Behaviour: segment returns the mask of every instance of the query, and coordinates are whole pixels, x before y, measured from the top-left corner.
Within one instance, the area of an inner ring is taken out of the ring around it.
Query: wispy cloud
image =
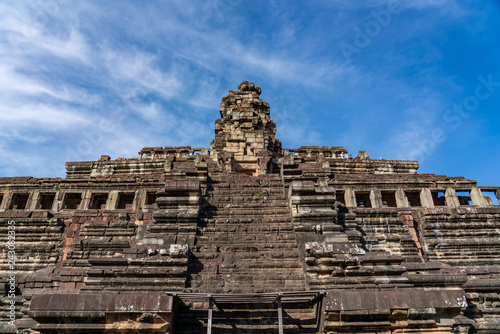
[[[235,89],[242,80],[250,80],[263,88],[262,98],[271,103],[271,114],[278,126],[278,136],[286,147],[302,145],[343,145],[354,151],[365,149],[388,158],[403,158],[413,145],[427,136],[425,129],[440,127],[442,111],[468,91],[478,75],[496,72],[492,59],[499,54],[498,48],[485,49],[493,41],[491,5],[478,6],[469,1],[441,0],[400,0],[402,11],[350,62],[346,60],[339,47],[340,42],[352,43],[358,27],[363,32],[366,24],[375,19],[372,12],[388,9],[389,0],[351,1],[315,1],[297,4],[279,0],[252,4],[239,0],[144,2],[123,1],[119,3],[94,1],[65,3],[53,0],[34,3],[10,1],[0,3],[0,152],[12,158],[0,160],[0,175],[33,174],[37,176],[63,176],[61,168],[66,160],[94,160],[102,154],[116,156],[133,156],[144,146],[179,145],[208,146],[213,137],[213,121],[219,116],[218,105],[228,89]],[[480,124],[493,117],[483,114],[470,117],[470,127],[480,129]],[[427,160],[431,165],[441,157],[430,156]],[[474,54],[474,47],[483,52],[482,58]],[[458,139],[459,134],[450,133],[450,141]]]
[[[163,98],[170,98],[176,95],[182,87],[182,82],[177,77],[174,69],[169,72],[160,69],[158,65],[160,62],[155,55],[133,49],[124,51],[122,50],[104,49],[102,55],[103,61],[109,74],[113,79],[113,83],[116,90],[124,91],[132,96],[139,94],[145,94],[149,92],[155,92],[160,93]]]

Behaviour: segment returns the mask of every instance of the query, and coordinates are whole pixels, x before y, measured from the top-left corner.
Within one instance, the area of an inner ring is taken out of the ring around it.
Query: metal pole
[[[209,302],[208,319],[207,334],[211,334],[212,326],[212,316],[213,306],[212,297],[213,296],[209,295]]]
[[[279,334],[283,334],[283,322],[282,309],[281,294],[279,294],[278,297],[278,314],[279,330]]]
[[[325,313],[324,306],[325,305],[324,300],[325,294],[322,290],[320,293],[316,309],[317,315],[317,331],[321,333],[324,331],[324,317]]]
[[[321,320],[322,304],[322,298],[323,297],[319,296],[317,301],[316,304],[316,330],[319,331],[320,324]]]

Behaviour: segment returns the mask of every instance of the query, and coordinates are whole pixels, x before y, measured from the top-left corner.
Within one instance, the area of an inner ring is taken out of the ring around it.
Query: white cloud
[[[69,130],[71,127],[80,126],[84,124],[89,124],[93,121],[89,117],[77,111],[69,109],[64,109],[59,107],[41,104],[23,104],[25,105],[12,106],[8,107],[4,106],[1,110],[1,117],[4,122],[1,126],[7,131],[10,127],[43,128],[49,127],[53,130]]]
[[[163,98],[170,98],[176,95],[182,87],[182,84],[174,70],[169,72],[161,70],[159,67],[160,62],[156,56],[152,54],[135,50],[126,51],[113,49],[104,49],[102,56],[108,72],[115,80],[114,85],[117,90],[122,90],[125,85],[129,90],[129,94],[134,95],[151,91],[155,91],[161,93]]]
[[[102,99],[94,94],[90,94],[85,90],[68,83],[57,82],[56,80],[51,81],[47,78],[37,77],[34,75],[22,74],[17,72],[16,69],[22,70],[21,61],[11,61],[9,65],[5,64],[0,64],[0,96],[7,105],[18,103],[21,100],[39,98],[45,95],[61,102],[65,102],[84,103],[88,105],[94,105]],[[2,113],[2,108],[0,105],[0,113]]]
[[[50,55],[62,58],[69,61],[77,61],[85,64],[89,64],[89,49],[88,44],[83,35],[72,26],[56,32],[48,30],[45,26],[38,23],[31,17],[29,12],[18,12],[17,16],[10,17],[1,21],[1,29],[10,46],[10,52],[14,51],[12,55],[21,54],[31,55],[35,54]]]

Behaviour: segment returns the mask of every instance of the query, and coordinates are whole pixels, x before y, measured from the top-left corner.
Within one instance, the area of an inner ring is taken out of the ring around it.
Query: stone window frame
[[[472,195],[471,193],[472,189],[466,188],[457,188],[455,189],[456,195],[457,197],[461,207],[464,206],[471,206],[478,205],[472,201]],[[459,195],[462,193],[468,193],[468,196]],[[464,200],[468,202],[468,204],[462,204]],[[461,200],[462,197],[462,202]],[[467,199],[468,197],[468,201]]]
[[[124,191],[118,193],[118,197],[116,203],[116,208],[114,209],[121,210],[129,210],[133,209],[134,203],[136,200],[136,193],[132,191]],[[130,208],[128,208],[126,207],[127,203],[124,208],[120,208],[120,206],[122,198],[123,195],[130,196],[132,196],[132,202],[128,204],[130,204]]]
[[[346,194],[346,190],[344,189],[336,189],[335,192],[336,197],[336,201],[340,202],[343,206],[346,206],[346,202],[345,198]],[[342,200],[341,202],[340,198],[341,196]]]
[[[145,200],[144,205],[154,205],[156,202],[157,195],[155,194],[159,191],[157,190],[152,190],[154,191],[146,190],[146,196]],[[154,197],[154,201],[152,203],[148,203],[150,202],[149,200]]]
[[[62,201],[61,210],[77,210],[81,208],[81,205],[83,201],[83,191],[70,191],[64,193],[64,196]],[[75,195],[78,194],[80,195],[80,201],[76,206],[76,208],[68,208],[64,207],[67,206],[68,195]]]
[[[404,189],[405,196],[408,202],[408,207],[420,208],[424,206],[423,205],[421,197],[422,191],[424,189]],[[416,195],[415,199],[417,199],[419,205],[412,205],[410,198],[408,195],[409,194],[416,194],[415,197]]]
[[[430,189],[430,190],[432,197],[433,203],[435,207],[445,207],[447,206],[446,197],[446,189],[441,189],[437,188],[435,189]],[[442,193],[443,195],[442,203],[439,203],[439,194]],[[435,198],[434,194],[438,194],[437,195]]]
[[[41,191],[38,196],[35,208],[35,210],[52,210],[54,203],[56,200],[56,192],[47,192]],[[43,200],[42,202],[43,196],[47,196],[48,195],[52,196],[52,203],[50,207],[48,208],[43,208]]]
[[[88,205],[88,209],[91,210],[105,210],[107,205],[110,198],[110,192],[108,191],[95,191],[97,192],[92,191],[90,196],[90,200]],[[100,207],[96,208],[95,209],[93,203],[94,205],[95,197],[98,196],[106,196],[106,200],[104,203],[100,203]]]
[[[380,199],[382,204],[382,208],[397,208],[396,190],[390,189],[380,189]],[[384,194],[391,194],[392,196],[391,201],[392,201],[394,205],[389,205],[389,203],[386,203],[388,204],[384,206]]]
[[[359,190],[355,190],[354,192],[356,204],[357,209],[358,208],[373,208],[373,204],[370,197],[370,191]],[[358,195],[363,196],[363,198],[368,200],[368,206],[366,205],[364,200],[363,201],[363,207],[359,206]]]
[[[10,210],[27,210],[30,199],[31,193],[29,192],[15,192],[11,194],[10,202],[7,209]],[[17,199],[17,196],[27,196],[24,205],[24,207],[20,209],[21,208],[14,208],[14,203]]]
[[[500,188],[494,188],[480,187],[480,191],[487,202],[486,197],[490,198],[493,204],[488,204],[488,206],[499,206],[500,204]]]

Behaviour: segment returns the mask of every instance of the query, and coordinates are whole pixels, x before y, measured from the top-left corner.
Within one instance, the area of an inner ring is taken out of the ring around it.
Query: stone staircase
[[[257,178],[239,174],[230,174],[226,176],[214,176],[209,183],[207,193],[200,216],[195,246],[192,250],[191,279],[191,289],[195,292],[230,293],[254,293],[284,291],[305,291],[305,279],[300,259],[294,230],[292,224],[282,181],[275,175],[265,175]]]
[[[208,179],[206,195],[202,199],[195,246],[191,249],[188,286],[191,291],[197,293],[225,293],[229,294],[262,293],[286,291],[303,291],[307,289],[305,277],[283,182],[277,175],[266,175],[255,177],[239,174],[214,174]],[[212,333],[276,333],[279,331],[277,305],[271,304],[216,304],[213,313]],[[174,324],[174,333],[202,333],[207,331],[208,302],[187,301],[179,304]],[[315,305],[304,303],[284,305],[283,314],[283,328],[286,333],[316,333]]]

